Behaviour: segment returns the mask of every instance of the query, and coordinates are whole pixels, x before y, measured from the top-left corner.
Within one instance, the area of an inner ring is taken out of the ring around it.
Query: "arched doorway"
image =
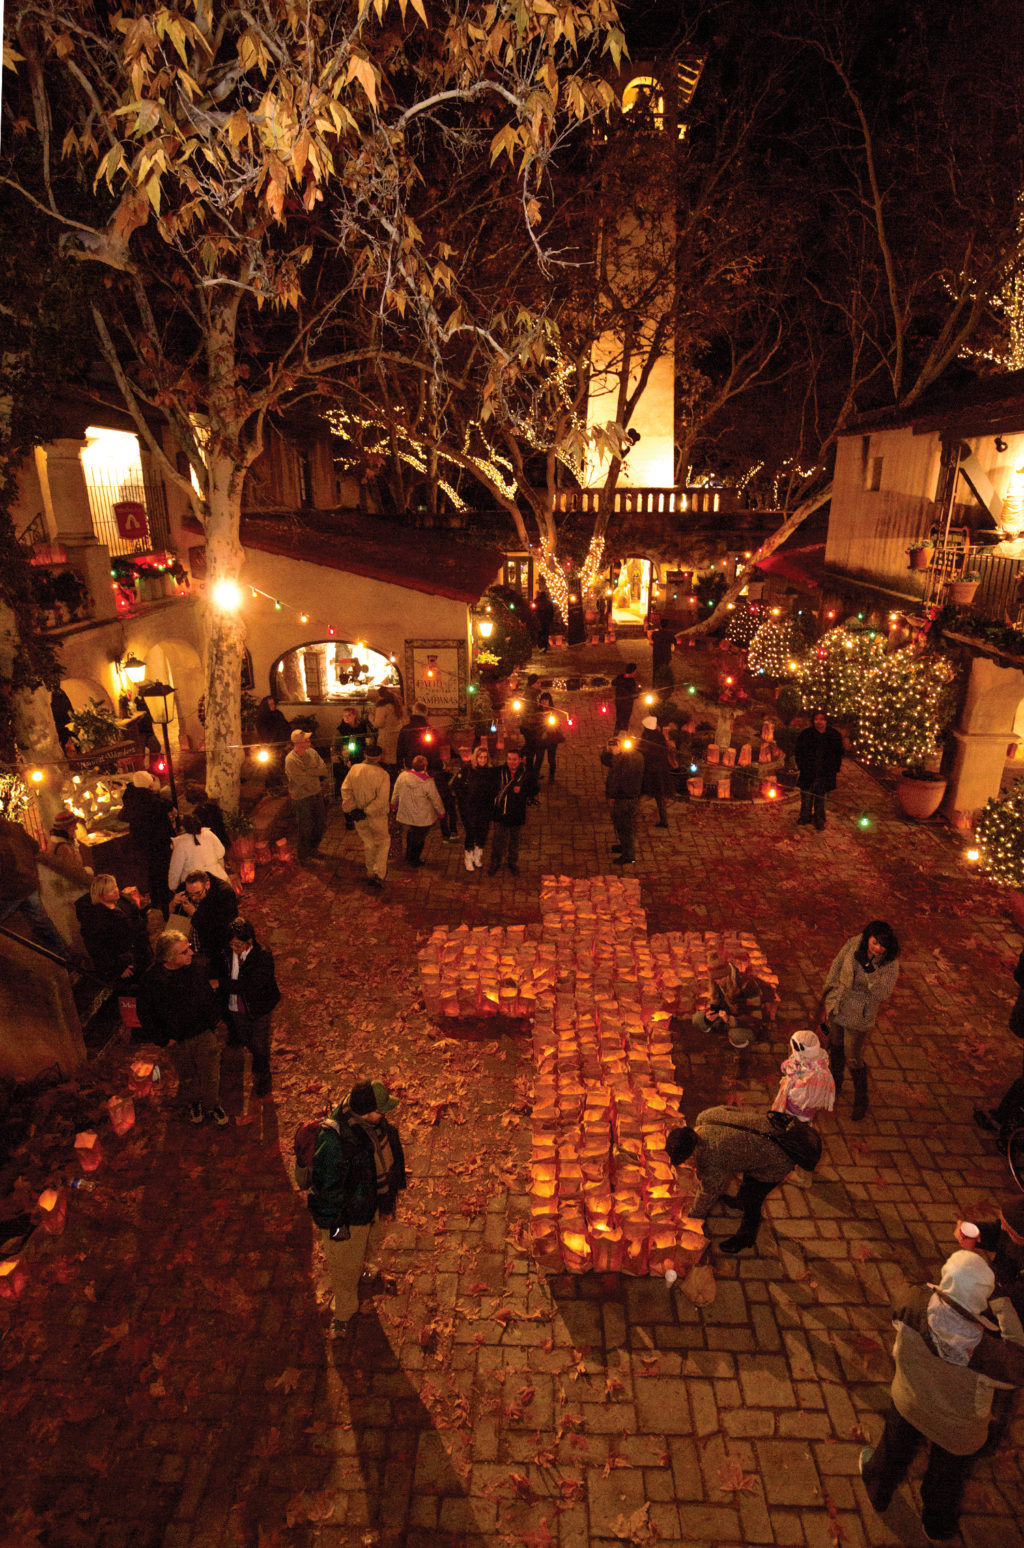
[[[168,640],[148,648],[145,652],[137,651],[144,659],[147,679],[169,683],[175,690],[174,710],[175,718],[168,728],[171,745],[180,745],[180,736],[185,735],[193,748],[201,746],[202,728],[198,713],[201,698],[204,692],[204,675],[201,661],[197,653],[190,645],[178,640]]]
[[[611,613],[612,622],[620,624],[636,623],[645,624],[649,612],[654,566],[650,560],[642,557],[630,557],[620,564],[613,593]]]

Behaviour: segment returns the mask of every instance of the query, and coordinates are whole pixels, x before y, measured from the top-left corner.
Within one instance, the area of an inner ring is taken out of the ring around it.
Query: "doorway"
[[[645,623],[649,612],[653,567],[650,560],[642,558],[629,558],[621,564],[617,583],[613,594],[611,615],[613,623]]]

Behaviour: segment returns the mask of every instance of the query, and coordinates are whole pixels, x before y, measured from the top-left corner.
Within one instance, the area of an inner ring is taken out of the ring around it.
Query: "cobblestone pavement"
[[[333,818],[324,862],[263,873],[244,904],[275,951],[286,1000],[275,1020],[275,1100],[254,1104],[247,1069],[226,1053],[223,1084],[232,1127],[194,1130],[181,1121],[169,1080],[123,1139],[102,1131],[106,1161],[91,1192],[74,1194],[64,1235],[32,1240],[24,1295],[1,1306],[0,1543],[65,1548],[211,1548],[222,1545],[603,1545],[615,1542],[826,1547],[923,1543],[914,1486],[879,1520],[867,1504],[856,1466],[861,1444],[877,1439],[891,1372],[889,1304],[902,1285],[932,1275],[950,1250],[957,1217],[988,1216],[1011,1183],[1000,1156],[971,1123],[971,1106],[1003,1089],[1020,1055],[1005,1028],[1019,937],[1000,893],[972,876],[951,833],[895,817],[890,795],[848,764],[827,830],[795,829],[793,805],[672,804],[667,832],[645,801],[636,864],[651,930],[735,927],[754,931],[782,980],[776,1037],[742,1055],[686,1032],[678,1051],[689,1117],[712,1100],[766,1101],[790,1032],[813,1017],[824,971],[838,945],[873,916],[888,917],[904,940],[900,985],[871,1042],[872,1110],[852,1125],[849,1092],[823,1124],[826,1156],[810,1190],[786,1185],[770,1198],[756,1255],[711,1256],[718,1287],[713,1305],[697,1306],[659,1280],[538,1273],[525,1246],[530,1038],[518,1025],[431,1022],[418,1006],[414,951],[436,923],[496,924],[536,919],[539,876],[610,871],[611,838],[596,751],[608,725],[580,693],[577,726],[528,821],[519,877],[464,873],[461,845],[429,839],[423,871],[395,867],[383,896],[365,891],[359,842]],[[394,1292],[368,1294],[346,1340],[332,1349],[320,1252],[288,1173],[293,1126],[361,1074],[393,1082],[413,1180],[384,1248]],[[986,1548],[1022,1544],[1021,1421],[1014,1421],[995,1454],[978,1458],[966,1496],[962,1540]],[[123,1088],[128,1051],[115,1047],[100,1070],[112,1089]],[[716,1238],[734,1226],[713,1216]]]

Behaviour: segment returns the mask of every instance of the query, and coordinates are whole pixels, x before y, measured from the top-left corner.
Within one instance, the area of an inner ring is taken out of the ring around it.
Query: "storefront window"
[[[271,670],[271,692],[281,704],[330,704],[363,699],[371,688],[388,687],[401,691],[401,677],[395,664],[386,656],[359,642],[353,643],[328,640],[298,646],[281,656]]]

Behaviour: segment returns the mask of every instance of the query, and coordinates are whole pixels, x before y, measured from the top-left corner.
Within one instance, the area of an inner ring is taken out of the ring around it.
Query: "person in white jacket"
[[[406,831],[406,861],[412,867],[423,866],[422,853],[429,829],[445,814],[444,805],[433,779],[429,774],[426,756],[420,754],[413,758],[411,768],[400,773],[394,785],[391,806]]]
[[[224,880],[228,879],[223,863],[225,849],[218,837],[208,828],[202,826],[197,818],[190,814],[182,819],[182,831],[172,842],[168,881],[170,892],[175,894],[186,875],[195,870],[207,871]]]

